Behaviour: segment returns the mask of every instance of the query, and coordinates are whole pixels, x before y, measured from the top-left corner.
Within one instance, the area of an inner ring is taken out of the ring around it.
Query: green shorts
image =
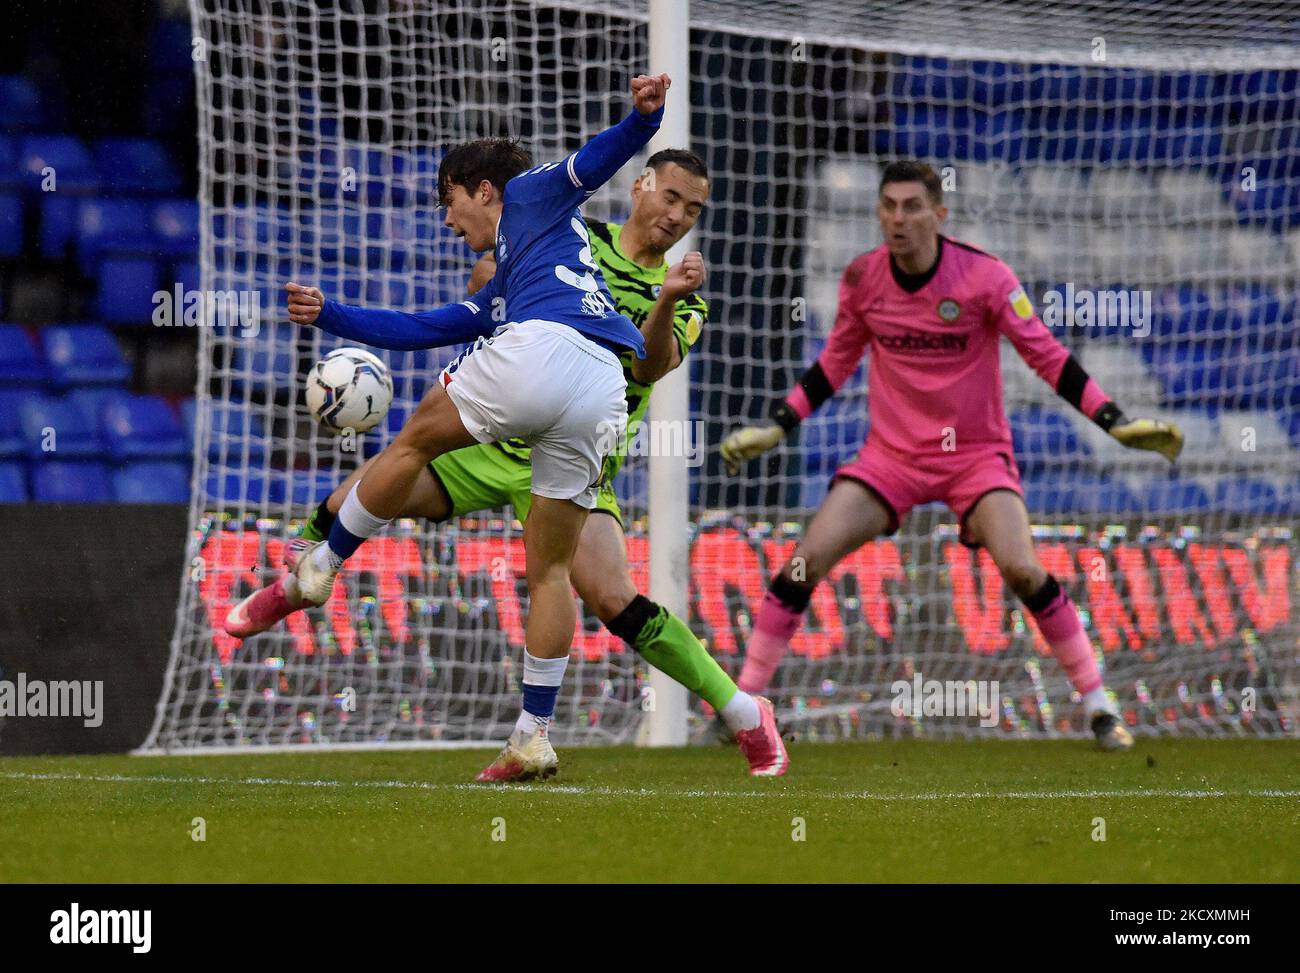
[[[531,504],[531,465],[505,452],[493,443],[483,443],[441,455],[428,465],[451,499],[453,517],[499,509],[507,505],[513,506],[517,518],[522,521],[527,517]],[[622,524],[621,513],[611,480],[607,480],[599,490],[594,510],[610,514]]]

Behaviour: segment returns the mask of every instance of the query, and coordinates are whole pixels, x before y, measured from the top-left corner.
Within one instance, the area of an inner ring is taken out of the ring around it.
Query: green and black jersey
[[[587,223],[590,233],[591,250],[619,311],[627,316],[638,328],[642,327],[654,307],[669,267],[667,261],[655,268],[646,268],[636,263],[620,250],[619,241],[622,225],[588,219]],[[620,469],[627,452],[627,440],[634,436],[648,409],[652,385],[636,381],[632,375],[633,352],[627,351],[622,358],[627,387],[628,423],[625,440],[617,454],[610,459],[609,474],[611,478]],[[696,292],[676,302],[673,325],[683,361],[701,333],[708,316],[708,303]],[[525,463],[530,461],[530,449],[519,438],[496,443],[495,447]]]

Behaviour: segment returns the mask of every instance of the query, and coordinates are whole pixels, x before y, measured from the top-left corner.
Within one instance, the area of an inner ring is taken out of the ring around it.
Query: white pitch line
[[[794,800],[830,799],[887,802],[1006,799],[1031,800],[1145,798],[1205,799],[1228,798],[1300,798],[1300,790],[1257,790],[1235,791],[1189,789],[925,792],[905,794],[883,794],[867,792],[830,792],[736,791],[697,789],[668,790],[596,787],[550,783],[517,786],[468,783],[445,783],[393,780],[353,780],[273,778],[265,777],[227,778],[192,776],[3,772],[0,779],[28,781],[63,781],[101,783],[185,784],[317,788],[345,788],[525,794],[535,796],[558,795],[622,798],[704,798],[709,799],[784,798]]]

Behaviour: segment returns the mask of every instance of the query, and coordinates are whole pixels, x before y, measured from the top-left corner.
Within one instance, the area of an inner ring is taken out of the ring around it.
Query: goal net
[[[1003,388],[1040,558],[1076,600],[1120,710],[1138,733],[1295,735],[1297,691],[1297,523],[1300,519],[1300,292],[1300,38],[1283,5],[1209,3],[746,3],[700,0],[691,4],[691,145],[711,168],[711,199],[696,233],[709,266],[710,323],[688,360],[691,415],[704,431],[690,464],[690,624],[725,668],[738,672],[764,586],[867,431],[865,367],[773,455],[728,478],[715,447],[738,422],[761,419],[825,345],[842,267],[881,241],[874,208],[880,167],[895,157],[923,158],[941,172],[951,216],[945,232],[1003,257],[1018,274],[1042,316],[1126,413],[1173,418],[1187,432],[1186,454],[1173,471],[1155,454],[1125,451],[1074,412],[1005,347]],[[640,3],[191,0],[200,139],[201,289],[243,301],[201,321],[191,528],[165,690],[144,751],[247,747],[479,742],[504,738],[517,712],[526,607],[521,526],[506,509],[437,526],[400,520],[348,562],[332,601],[240,645],[220,629],[228,606],[277,575],[284,544],[331,488],[390,439],[453,351],[386,353],[397,391],[387,426],[352,441],[318,429],[300,404],[305,371],[340,340],[286,323],[281,287],[294,279],[350,303],[415,310],[462,298],[473,255],[441,226],[434,177],[444,147],[479,136],[517,135],[540,161],[558,159],[627,112],[629,77],[649,67],[647,13]],[[809,740],[887,734],[1049,736],[1085,730],[1068,682],[987,556],[959,545],[951,512],[929,505],[842,562],[820,588],[771,692],[787,728]],[[646,664],[583,610],[553,730],[558,743],[633,741],[645,722]],[[913,679],[997,681],[999,725],[894,714],[892,686]],[[618,479],[634,580],[647,590],[647,460],[633,455]],[[625,218],[635,161],[588,204],[597,218]],[[702,735],[709,717],[693,702],[691,725]]]

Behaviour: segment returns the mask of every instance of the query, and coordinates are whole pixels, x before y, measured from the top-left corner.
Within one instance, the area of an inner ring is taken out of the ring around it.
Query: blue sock
[[[559,686],[538,686],[525,683],[523,687],[523,710],[528,714],[536,718],[547,720],[553,717]]]
[[[359,548],[366,538],[357,535],[350,532],[343,526],[341,518],[336,518],[330,529],[327,541],[329,547],[341,560],[349,557]]]
[[[366,539],[382,530],[389,521],[375,516],[365,509],[360,500],[358,494],[360,483],[354,484],[344,501],[330,529],[328,537],[328,548],[338,559],[340,563],[354,553]]]
[[[522,712],[516,724],[517,729],[528,731],[539,725],[544,727],[549,724],[554,714],[558,693],[568,661],[567,655],[556,659],[543,659],[532,656],[525,648],[524,670],[522,683],[523,695]]]

